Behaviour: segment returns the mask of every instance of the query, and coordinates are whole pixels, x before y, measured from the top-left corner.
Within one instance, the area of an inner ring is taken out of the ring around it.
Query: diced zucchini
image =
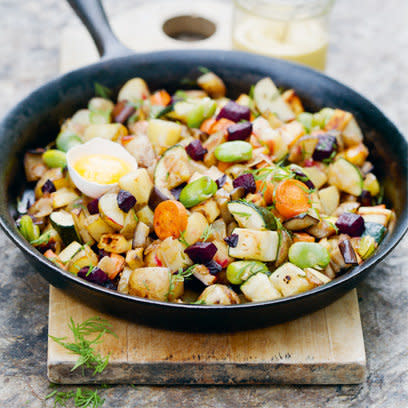
[[[273,272],[269,279],[274,285],[285,297],[295,295],[306,291],[312,289],[315,285],[308,280],[304,271],[291,263],[288,262],[281,266]]]
[[[180,140],[181,136],[182,127],[177,123],[165,120],[157,119],[150,119],[148,125],[147,134],[157,153],[161,153],[170,147],[174,145]]]
[[[265,263],[260,262],[256,261],[237,261],[229,264],[226,273],[227,278],[229,282],[235,285],[241,284],[253,275],[259,273],[263,273],[269,276],[270,272]]]
[[[72,215],[65,211],[58,211],[50,214],[50,221],[53,226],[56,230],[60,236],[65,245],[67,245],[72,242],[79,240]]]
[[[76,241],[72,241],[66,248],[60,252],[59,257],[62,263],[66,264],[69,261],[82,249],[82,245],[78,242]]]
[[[139,220],[145,224],[151,229],[153,228],[153,222],[154,214],[152,210],[151,210],[149,206],[144,206],[143,208],[139,210],[136,214]]]
[[[275,231],[262,231],[250,229],[237,228],[232,232],[238,235],[238,245],[234,248],[229,246],[229,256],[242,259],[250,259],[268,262],[274,261],[276,259],[279,243],[279,234]]]
[[[274,113],[283,121],[286,122],[294,119],[295,115],[290,106],[283,99],[278,89],[274,83],[271,79],[267,77],[262,79],[258,81],[254,88],[254,100],[257,107],[259,111],[263,114],[267,112]]]
[[[252,229],[256,230],[275,229],[276,227],[276,223],[274,218],[272,214],[267,210],[257,206],[251,202],[241,201],[232,201],[228,203],[228,209],[240,227]]]
[[[335,186],[329,186],[329,187],[319,190],[318,195],[319,195],[320,201],[323,211],[323,213],[327,215],[331,215],[337,208],[339,205],[340,198],[340,194],[337,187]]]
[[[356,196],[360,196],[362,192],[363,186],[363,179],[360,170],[350,162],[343,158],[339,158],[333,163],[329,167],[329,184],[336,186],[340,190],[352,195]]]
[[[190,179],[192,172],[189,165],[189,158],[184,148],[180,145],[176,145],[165,151],[156,166],[154,173],[154,183],[157,188],[173,198],[172,194],[168,191],[175,187],[176,187],[184,182],[186,182]]]
[[[373,237],[378,244],[382,241],[387,230],[384,225],[374,222],[365,222],[365,230],[362,235],[362,237],[367,236],[367,235]]]
[[[264,301],[277,299],[282,297],[281,293],[277,289],[273,283],[268,277],[267,275],[261,272],[254,275],[249,278],[240,288],[246,299],[253,302],[260,301]]]

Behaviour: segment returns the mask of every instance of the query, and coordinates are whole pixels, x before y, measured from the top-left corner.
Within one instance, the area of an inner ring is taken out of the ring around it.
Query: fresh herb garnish
[[[112,94],[112,90],[105,86],[97,82],[95,82],[94,85],[95,93],[96,95],[106,99],[109,99]]]
[[[181,243],[187,247],[190,245],[187,241],[186,242],[185,235],[186,231],[182,231],[179,238],[178,238]]]
[[[75,323],[71,317],[70,320],[69,327],[73,334],[74,339],[72,343],[64,341],[67,338],[58,338],[54,336],[48,336],[54,341],[73,353],[79,356],[74,366],[71,370],[72,372],[81,366],[84,373],[84,368],[91,368],[94,370],[93,375],[102,372],[108,364],[110,353],[105,357],[102,357],[101,354],[96,352],[93,346],[102,342],[101,338],[105,334],[117,335],[112,330],[111,324],[101,317],[93,317],[81,323]],[[93,334],[97,335],[92,339],[88,339],[85,337]]]
[[[234,215],[238,215],[236,216],[242,217],[248,219],[251,215],[251,214],[243,212],[239,212],[235,211],[234,212],[230,212]]]
[[[189,303],[191,304],[198,305],[202,305],[206,304],[204,300],[202,298],[201,300],[197,300],[192,302]]]
[[[87,389],[77,388],[76,392],[72,391],[67,391],[67,392],[55,390],[46,396],[45,400],[52,398],[54,399],[54,403],[53,407],[55,408],[59,406],[66,407],[66,403],[73,398],[74,406],[77,408],[98,408],[103,405],[105,400],[101,398],[98,394],[97,390],[91,391],[93,390]]]
[[[252,99],[254,99],[254,92],[255,86],[256,85],[252,84],[249,91],[248,96]]]
[[[205,74],[211,72],[209,69],[203,66],[199,66],[198,69],[202,74]]]
[[[199,240],[203,242],[207,241],[207,240],[212,232],[212,226],[210,225],[206,227],[203,232],[199,239]]]

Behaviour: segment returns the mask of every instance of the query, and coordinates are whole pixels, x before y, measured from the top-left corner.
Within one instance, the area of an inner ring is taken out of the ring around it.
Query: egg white
[[[74,164],[83,157],[93,154],[102,154],[115,157],[125,161],[130,167],[130,171],[134,171],[138,168],[138,164],[136,160],[124,147],[119,144],[106,139],[99,138],[95,138],[83,144],[74,147],[68,151],[66,156],[68,169],[71,179],[77,188],[85,195],[94,198],[98,198],[113,187],[118,183],[102,184],[90,181],[81,176],[74,168]],[[109,168],[105,170],[109,173]]]

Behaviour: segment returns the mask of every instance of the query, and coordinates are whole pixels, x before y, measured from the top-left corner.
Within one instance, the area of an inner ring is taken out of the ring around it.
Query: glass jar
[[[235,4],[233,18],[232,41],[234,49],[246,51],[289,60],[321,70],[325,69],[328,44],[328,15],[335,0],[234,0]]]

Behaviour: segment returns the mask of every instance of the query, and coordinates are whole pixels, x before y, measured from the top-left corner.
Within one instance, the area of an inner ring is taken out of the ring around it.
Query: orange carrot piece
[[[224,172],[230,167],[233,165],[234,165],[234,163],[230,163],[224,162],[219,161],[217,165],[218,169],[223,172]]]
[[[44,254],[44,256],[50,260],[57,265],[64,269],[66,269],[65,265],[61,261],[56,253],[50,249],[48,249]]]
[[[218,120],[211,126],[210,133],[211,134],[221,131],[222,131],[226,132],[228,127],[235,124],[236,123],[232,121],[225,118],[222,118]]]
[[[261,180],[257,180],[256,183],[256,192],[261,194],[263,197],[267,205],[271,205],[273,202],[273,195],[274,187],[273,183],[267,181]]]
[[[169,237],[179,238],[182,232],[185,231],[187,225],[188,213],[185,207],[180,202],[173,200],[167,200],[160,203],[156,208],[154,212],[154,217],[153,224],[156,235],[162,240],[163,240]]]
[[[291,218],[304,212],[308,211],[311,206],[310,198],[309,197],[308,188],[305,184],[298,180],[292,179],[287,179],[280,182],[276,187],[274,200],[276,208],[283,217],[287,218]]]
[[[295,232],[293,235],[293,242],[315,242],[315,238],[309,234],[304,232]]]
[[[158,90],[160,91],[156,91],[153,95],[150,96],[150,101],[152,105],[156,105],[167,106],[171,101],[171,97],[168,93],[167,91],[163,90]]]
[[[210,118],[205,120],[204,120],[201,125],[200,128],[201,131],[206,133],[210,135],[211,127],[215,124],[216,120],[215,118]]]

